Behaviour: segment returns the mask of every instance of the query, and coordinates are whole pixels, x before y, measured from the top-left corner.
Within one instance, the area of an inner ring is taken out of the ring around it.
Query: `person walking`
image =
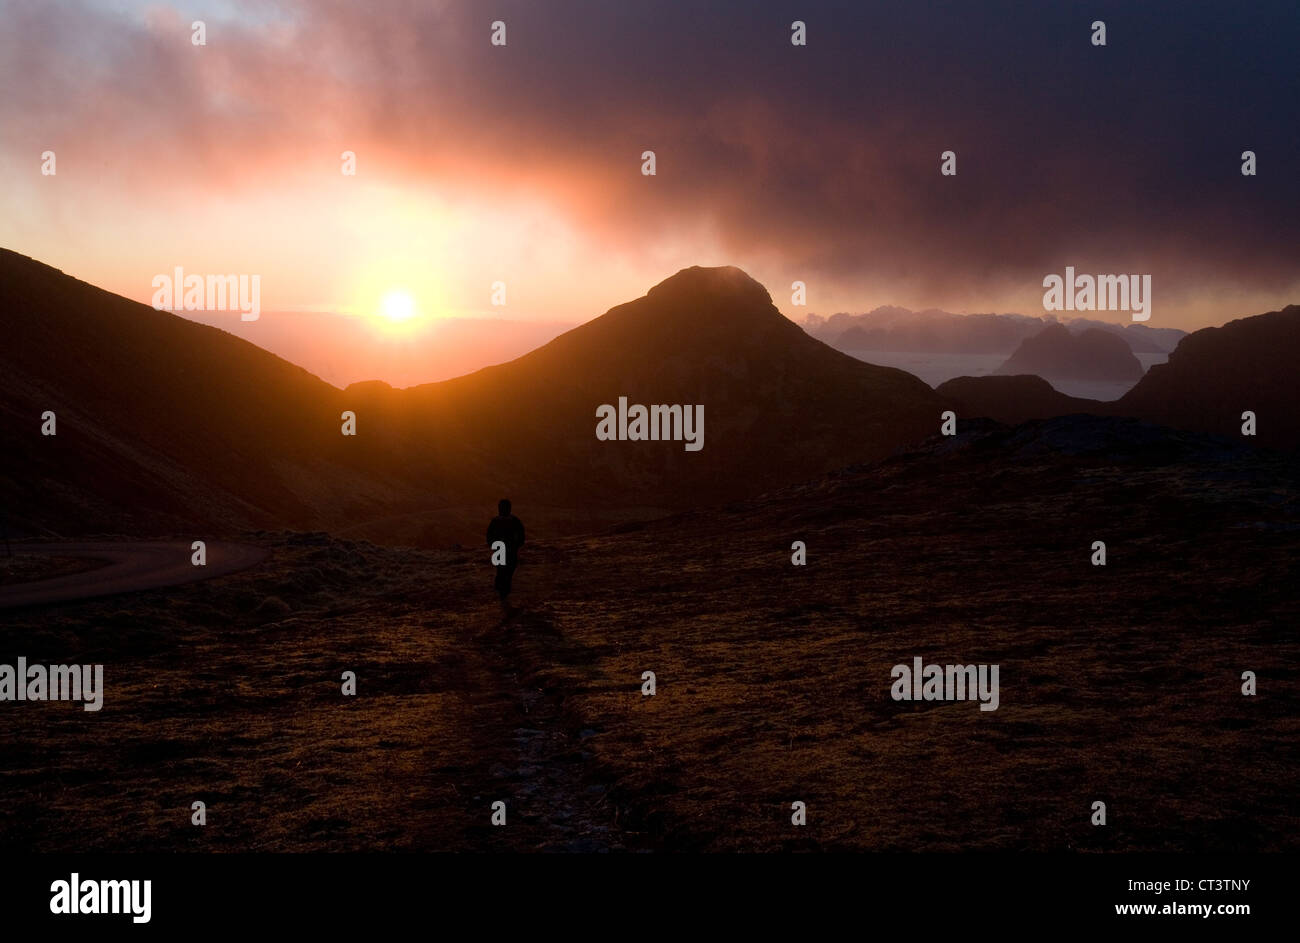
[[[513,515],[511,501],[503,498],[498,504],[499,515],[491,520],[487,529],[487,542],[492,551],[492,560],[495,570],[494,587],[499,596],[503,612],[508,616],[511,612],[508,597],[512,589],[513,576],[518,564],[518,553],[525,541],[524,527],[520,519]]]

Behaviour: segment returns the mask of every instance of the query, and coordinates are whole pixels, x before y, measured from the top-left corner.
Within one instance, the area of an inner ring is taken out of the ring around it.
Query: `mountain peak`
[[[993,372],[998,375],[1035,374],[1049,379],[1080,380],[1137,381],[1144,372],[1141,363],[1123,338],[1113,333],[1095,328],[1088,328],[1075,335],[1064,325],[1058,322],[1050,324],[1038,333],[1023,340],[1008,360]]]
[[[764,286],[735,266],[704,267],[694,266],[682,270],[652,287],[644,296],[613,308],[552,342],[546,349],[563,349],[574,343],[614,344],[652,357],[671,357],[689,349],[714,352],[739,344],[790,343],[792,337],[807,339],[803,330],[779,312]]]
[[[771,297],[764,287],[740,268],[730,265],[713,267],[692,266],[681,270],[653,287],[647,293],[647,297],[659,301],[687,300],[695,302],[707,301],[713,303],[726,302],[749,306],[756,304],[764,306],[771,304]]]

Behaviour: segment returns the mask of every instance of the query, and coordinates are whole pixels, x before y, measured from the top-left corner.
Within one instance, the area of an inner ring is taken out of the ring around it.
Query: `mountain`
[[[925,384],[904,371],[864,364],[811,338],[777,310],[766,290],[739,269],[692,267],[655,286],[644,297],[616,307],[517,360],[453,380],[374,396],[361,407],[415,418],[435,429],[438,442],[480,443],[472,486],[482,501],[503,490],[566,506],[636,502],[646,507],[677,508],[708,500],[725,501],[856,462],[880,457],[934,432],[946,402]],[[596,439],[597,407],[617,404],[621,396],[631,404],[704,405],[704,446],[700,452],[687,451],[681,442],[609,442]],[[409,429],[398,437],[408,445],[418,437]]]
[[[1031,375],[959,377],[940,384],[935,392],[958,403],[960,418],[981,417],[1012,425],[1028,421],[1079,413],[1097,412],[1103,404],[1099,401],[1069,396],[1056,390],[1043,378]]]
[[[688,268],[628,302],[513,361],[449,381],[400,390],[373,381],[338,390],[301,368],[227,333],[110,294],[17,253],[0,250],[0,323],[7,339],[0,357],[0,434],[6,444],[0,472],[0,496],[11,533],[230,533],[252,528],[324,529],[389,541],[481,539],[481,524],[504,493],[548,527],[571,529],[749,495],[855,462],[876,459],[934,432],[947,402],[917,378],[898,370],[866,365],[811,338],[777,311],[763,287],[736,268]],[[597,441],[597,408],[622,396],[631,404],[704,405],[703,449],[687,452],[683,442]],[[44,411],[57,415],[57,436],[39,434]],[[355,412],[357,435],[341,435],[341,413]]]
[[[1153,328],[1148,325],[1139,323],[1131,323],[1123,326],[1123,333],[1135,353],[1141,351],[1135,338],[1145,338],[1154,346],[1165,352],[1170,352],[1175,349],[1184,337],[1188,336],[1188,332],[1173,328]]]
[[[999,375],[1035,374],[1051,379],[1102,381],[1135,380],[1143,375],[1142,365],[1122,338],[1106,331],[1087,329],[1075,335],[1063,324],[1052,324],[1021,343],[1009,359],[994,372]]]
[[[1300,306],[1292,305],[1282,310],[1231,321],[1222,327],[1202,329],[1184,337],[1165,363],[1153,366],[1124,397],[1114,402],[1101,402],[1062,395],[1040,376],[1007,375],[957,378],[939,385],[936,392],[960,404],[960,417],[985,417],[1011,424],[1080,412],[1136,418],[1174,428],[1221,435],[1246,444],[1257,443],[1283,449],[1300,449],[1300,412],[1297,408],[1297,370],[1295,358],[1300,348]],[[1242,413],[1249,410],[1256,414],[1257,434],[1253,440],[1242,436]]]
[[[1298,378],[1296,357],[1300,351],[1300,305],[1291,305],[1281,310],[1232,321],[1220,327],[1201,329],[1183,339],[1164,364],[1154,366],[1120,401],[1110,405],[1112,414],[1133,416],[1179,428],[1216,433],[1241,441],[1242,412],[1253,411],[1257,419],[1257,443],[1287,449],[1300,448],[1300,411],[1297,407]]]
[[[1093,328],[1111,333],[1124,339],[1134,353],[1148,353],[1159,354],[1171,352],[1188,333],[1174,328],[1152,328],[1144,324],[1136,323],[1123,324],[1082,318],[1074,318],[1063,322],[1074,333],[1078,334],[1085,330]]]
[[[826,319],[813,314],[806,319],[805,331],[843,351],[922,352],[960,354],[1010,354],[1022,342],[1052,324],[1065,324],[1072,333],[1078,334],[1090,328],[1106,331],[1124,339],[1134,353],[1162,354],[1172,350],[1186,333],[1170,328],[1153,328],[1140,324],[1123,324],[1080,318],[1059,321],[1053,317],[1035,317],[1018,314],[955,314],[935,309],[915,311],[895,306],[882,306],[864,314],[837,313]]]
[[[808,331],[843,351],[876,350],[978,354],[1010,352],[1025,338],[1040,330],[1043,322],[1039,319],[1016,314],[984,314],[958,315],[934,309],[916,312],[893,306],[884,306],[862,315],[836,314],[825,320],[811,316],[808,320]]]
[[[311,527],[325,524],[330,508],[358,514],[369,504],[404,493],[401,481],[381,474],[374,461],[345,447],[339,434],[340,392],[302,369],[226,333],[108,293],[14,252],[0,249],[0,320],[7,340],[0,358],[0,434],[5,442],[0,491],[10,528],[20,533],[149,533],[194,526],[234,529],[267,526]],[[55,413],[56,435],[41,435],[42,414]]]

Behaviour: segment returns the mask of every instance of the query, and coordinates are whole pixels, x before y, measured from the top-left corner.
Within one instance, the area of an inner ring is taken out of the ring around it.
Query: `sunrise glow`
[[[380,315],[389,321],[395,323],[400,323],[408,321],[416,315],[415,301],[409,293],[401,290],[393,290],[386,294],[382,300],[380,308]]]

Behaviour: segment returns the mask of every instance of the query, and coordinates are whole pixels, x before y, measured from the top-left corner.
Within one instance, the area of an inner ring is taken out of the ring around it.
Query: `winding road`
[[[265,548],[221,541],[206,541],[206,566],[193,566],[191,543],[186,541],[160,542],[104,542],[13,544],[14,554],[41,554],[107,560],[108,565],[91,570],[30,582],[0,587],[0,609],[56,603],[173,586],[229,574],[251,567],[263,561],[270,554]]]

